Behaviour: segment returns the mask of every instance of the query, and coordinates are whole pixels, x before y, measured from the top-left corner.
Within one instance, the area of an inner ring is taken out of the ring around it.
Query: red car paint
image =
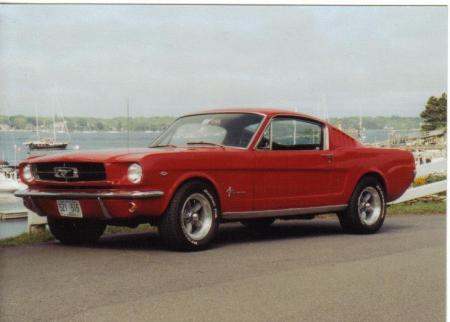
[[[23,171],[24,165],[51,162],[97,162],[105,164],[106,180],[87,182],[55,182],[35,180],[29,183],[29,190],[40,192],[104,192],[161,191],[165,194],[161,198],[143,199],[102,198],[103,206],[107,208],[108,217],[125,219],[152,218],[163,215],[175,191],[185,182],[194,178],[200,178],[209,182],[215,189],[219,198],[222,218],[226,220],[228,214],[247,212],[300,208],[310,208],[337,205],[347,205],[357,183],[364,175],[373,174],[380,178],[385,189],[387,201],[395,200],[408,188],[414,176],[414,158],[410,152],[396,149],[385,149],[365,147],[357,141],[328,123],[300,113],[270,109],[227,109],[211,111],[207,113],[257,113],[265,117],[247,148],[202,146],[151,148],[109,151],[83,152],[29,158],[20,164],[20,175],[24,183]],[[278,151],[256,149],[256,147],[266,127],[274,117],[281,116],[295,117],[320,123],[328,133],[328,150],[294,150]],[[24,204],[29,208],[43,215],[58,217],[59,213],[56,204],[56,198],[34,197],[24,199]],[[105,213],[100,201],[96,199],[71,198],[79,200],[84,217],[91,218],[105,219]],[[142,181],[137,184],[131,183],[127,177],[128,165],[136,162],[142,166],[144,174]],[[134,211],[130,211],[130,202],[134,202]]]

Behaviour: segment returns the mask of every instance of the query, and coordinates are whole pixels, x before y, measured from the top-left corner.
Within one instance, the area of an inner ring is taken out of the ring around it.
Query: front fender
[[[194,171],[188,172],[183,171],[183,172],[178,174],[170,184],[170,186],[166,189],[166,193],[164,197],[164,209],[166,210],[169,204],[177,190],[186,182],[191,180],[198,179],[206,181],[215,189],[218,199],[219,197],[219,205],[222,198],[220,193],[219,184],[214,180],[212,176],[205,172],[201,171]]]

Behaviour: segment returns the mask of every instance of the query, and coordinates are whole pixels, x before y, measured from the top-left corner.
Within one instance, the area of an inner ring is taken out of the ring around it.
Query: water
[[[87,150],[96,150],[114,148],[122,148],[127,147],[127,141],[130,147],[147,147],[159,133],[129,132],[129,142],[126,133],[112,133],[102,132],[94,133],[90,133],[73,133],[71,141],[68,150],[52,151],[33,151],[34,154],[48,154],[63,153],[69,150],[74,150],[77,145],[80,151]],[[17,164],[28,156],[26,147],[22,143],[35,139],[34,132],[0,132],[0,159],[6,160],[12,165]],[[27,219],[17,220],[0,221],[0,239],[18,235],[23,232],[27,231]],[[22,203],[22,199],[14,197],[12,194],[0,194],[0,212],[7,211],[24,211],[26,210]],[[16,153],[14,153],[14,146],[16,146]],[[40,135],[45,138],[45,133]]]
[[[27,220],[21,219],[16,220],[0,221],[0,239],[14,236],[19,234],[27,230]],[[0,212],[9,211],[25,211],[21,198],[15,198],[12,194],[6,193],[0,193]]]
[[[127,147],[127,133],[123,132],[116,133],[104,132],[80,132],[78,133],[72,133],[70,143],[67,150],[45,151],[33,151],[33,154],[46,154],[61,153],[65,151],[72,151],[77,149],[82,150],[95,150],[113,148],[123,148]],[[11,164],[16,164],[27,157],[27,148],[23,143],[31,140],[35,140],[35,133],[30,131],[10,132],[0,131],[0,159],[6,160]],[[156,137],[159,133],[129,132],[129,147],[147,147]],[[67,137],[61,133],[61,137],[57,137],[57,140],[66,141]],[[51,133],[41,133],[41,138],[50,137]],[[14,152],[16,146],[16,153]]]
[[[396,136],[419,136],[420,134],[420,130],[416,129],[404,130],[398,130],[394,131],[386,129],[373,129],[371,130],[366,130],[363,132],[364,136],[363,143],[369,143],[384,142],[389,139],[389,137],[393,134]]]

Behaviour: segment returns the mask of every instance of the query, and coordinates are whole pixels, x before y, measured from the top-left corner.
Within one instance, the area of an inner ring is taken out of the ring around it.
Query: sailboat
[[[53,139],[41,139],[43,140],[26,142],[25,145],[27,145],[30,150],[47,149],[66,149],[66,148],[68,144],[67,142],[58,142]]]
[[[56,138],[55,114],[53,114],[53,138],[48,138],[40,139],[39,134],[39,122],[37,112],[36,115],[36,140],[23,143],[28,146],[29,150],[47,150],[51,149],[55,150],[57,149],[61,150],[62,149],[66,149],[68,142],[62,141],[57,141]],[[64,121],[65,131],[67,128]]]

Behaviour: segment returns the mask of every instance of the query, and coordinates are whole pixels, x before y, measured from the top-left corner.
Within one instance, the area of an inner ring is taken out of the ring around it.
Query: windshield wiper
[[[221,147],[223,149],[225,149],[225,146],[221,144],[211,142],[199,141],[197,142],[188,142],[185,144],[190,145],[209,145]]]
[[[165,144],[161,145],[152,145],[148,147],[151,148],[155,148],[166,147],[170,147],[175,148],[178,146],[171,144]]]

